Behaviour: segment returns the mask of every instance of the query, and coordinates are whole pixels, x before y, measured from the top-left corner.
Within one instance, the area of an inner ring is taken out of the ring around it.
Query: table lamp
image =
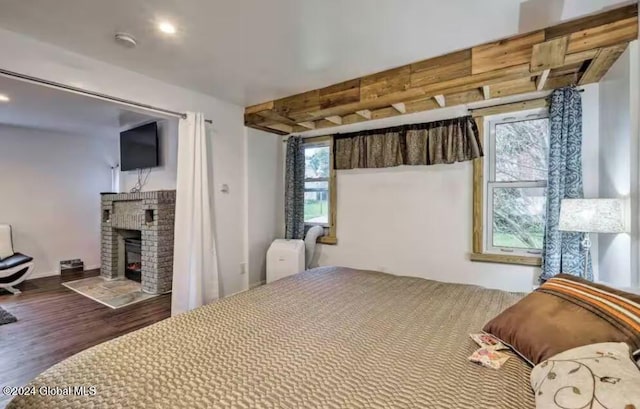
[[[626,204],[626,199],[601,199],[562,199],[559,222],[559,230],[567,232],[577,232],[586,233],[582,243],[585,253],[585,257],[584,274],[586,275],[588,267],[588,260],[591,244],[589,233],[609,233],[613,234],[629,232],[627,217]]]

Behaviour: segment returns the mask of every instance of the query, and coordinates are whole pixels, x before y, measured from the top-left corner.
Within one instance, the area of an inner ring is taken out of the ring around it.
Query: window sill
[[[317,243],[329,245],[337,245],[337,237],[323,236],[317,239]]]
[[[532,266],[537,267],[541,266],[542,262],[541,257],[537,256],[504,255],[500,254],[478,253],[470,253],[470,260],[476,262],[480,262],[497,263],[519,265]]]

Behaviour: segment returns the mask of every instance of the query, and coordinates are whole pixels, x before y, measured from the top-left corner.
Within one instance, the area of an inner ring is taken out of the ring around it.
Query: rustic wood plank
[[[568,65],[580,63],[593,59],[598,53],[600,49],[595,49],[591,50],[587,50],[575,53],[565,55],[565,65]]]
[[[536,80],[536,90],[539,91],[543,90],[551,70],[552,69],[545,69],[538,77]]]
[[[606,72],[610,60],[614,60],[615,53],[591,65],[603,48],[624,46],[638,36],[636,4],[541,30],[501,40],[377,73],[327,87],[248,107],[245,113],[245,125],[265,130],[274,129],[274,133],[285,133],[291,130],[310,129],[299,124],[314,124],[317,129],[327,126],[335,126],[337,121],[345,124],[437,108],[436,97],[442,102],[441,96],[445,97],[448,107],[484,99],[521,94],[541,89],[548,90],[572,84],[597,81]],[[405,107],[399,111],[392,106],[401,107]],[[590,69],[584,69],[588,61]]]
[[[598,82],[615,62],[622,55],[626,49],[626,46],[614,46],[601,49],[597,56],[592,60],[587,69],[581,77],[578,83],[581,85],[594,82]]]
[[[271,110],[274,108],[274,101],[271,101],[267,102],[251,106],[245,108],[245,114],[254,114],[262,111]]]
[[[319,90],[319,101],[321,109],[323,109],[341,105],[360,101],[360,79],[357,79],[348,81],[330,86]]]
[[[527,77],[498,83],[491,86],[492,90],[492,96],[495,98],[521,94],[537,91],[536,90],[535,82],[531,78]]]
[[[578,81],[578,73],[570,74],[569,75],[549,77],[546,82],[544,89],[547,90],[552,90],[568,86],[577,85]]]
[[[638,22],[637,17],[634,17],[581,31],[571,34],[569,38],[569,42],[567,50],[568,53],[574,53],[587,50],[615,45],[631,41],[638,38]]]
[[[381,109],[373,110],[372,113],[372,120],[374,120],[392,117],[397,116],[402,114],[392,107],[386,107]]]
[[[277,124],[267,125],[266,128],[284,133],[285,134],[289,134],[293,132],[294,126],[280,123],[275,123]]]
[[[450,106],[455,106],[480,101],[484,99],[484,97],[480,89],[475,88],[471,90],[457,93],[449,94],[445,95],[446,100]],[[428,99],[434,107],[438,107],[437,103],[432,99]]]
[[[423,98],[417,100],[411,101],[406,104],[407,113],[412,113],[425,111],[438,108],[439,107],[433,98]]]
[[[282,131],[265,126],[253,123],[245,125],[254,129],[260,130],[265,132],[272,133],[280,135],[287,135],[291,132]]]
[[[600,13],[573,20],[563,23],[545,29],[545,36],[547,40],[568,35],[577,32],[604,25],[618,21],[639,16],[638,15],[638,8],[637,4],[632,4],[630,5],[610,10]]]
[[[325,118],[329,116],[343,116],[356,111],[364,109],[374,110],[389,106],[394,103],[415,100],[431,96],[461,93],[466,91],[475,90],[486,84],[490,85],[502,81],[521,78],[528,78],[532,75],[529,70],[529,64],[522,64],[522,65],[480,74],[464,78],[460,78],[429,85],[421,88],[412,88],[405,91],[393,93],[369,100],[358,103],[346,104],[338,107],[320,110],[313,112],[306,112],[302,115],[294,112],[290,113],[289,117],[301,121],[317,120]],[[301,117],[305,119],[297,119]]]
[[[411,87],[422,87],[427,85],[469,76],[472,74],[471,69],[471,49],[456,52],[422,61],[417,63],[411,64]]]
[[[537,72],[564,65],[569,36],[564,36],[562,37],[547,41],[533,46],[531,60],[531,72]]]
[[[483,73],[463,78],[452,80],[430,85],[422,88],[425,95],[429,95],[433,96],[443,94],[457,93],[481,88],[483,86],[487,85],[491,86],[498,83],[511,80],[529,78],[533,75],[529,69],[529,63],[520,65]]]
[[[472,110],[472,116],[476,118],[518,111],[540,108],[544,108],[548,106],[548,102],[546,98],[539,98],[530,100],[494,106]]]
[[[292,120],[281,114],[275,111],[271,110],[264,110],[266,111],[261,111],[255,114],[269,121],[275,122],[288,125],[293,126],[297,125],[297,122]]]
[[[530,63],[531,59],[532,51],[534,45],[545,41],[545,35],[543,30],[486,44],[472,48],[472,74],[478,74],[518,65]]]
[[[313,90],[274,101],[274,110],[287,117],[297,122],[303,122],[308,120],[309,113],[314,112],[321,109],[320,102],[320,90]]]
[[[360,95],[362,101],[376,99],[384,95],[405,91],[410,88],[411,82],[411,68],[409,65],[367,76],[361,79],[361,84]]]

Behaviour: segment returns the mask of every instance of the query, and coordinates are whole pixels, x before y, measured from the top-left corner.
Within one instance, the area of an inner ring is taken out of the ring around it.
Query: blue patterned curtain
[[[285,195],[285,239],[304,239],[304,190],[305,168],[305,159],[303,141],[302,137],[290,137],[287,142],[286,160]]]
[[[556,90],[551,94],[550,115],[550,145],[547,196],[546,218],[541,281],[546,280],[560,273],[566,273],[582,277],[589,280],[593,279],[591,261],[585,273],[585,256],[581,244],[585,233],[563,232],[558,231],[561,200],[565,198],[583,198],[582,161],[582,106],[580,94],[573,86]]]

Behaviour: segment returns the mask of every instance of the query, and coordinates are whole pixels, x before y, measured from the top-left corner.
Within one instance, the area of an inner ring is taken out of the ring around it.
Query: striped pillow
[[[633,302],[629,294],[603,286],[598,285],[570,276],[560,275],[545,282],[537,291],[561,297],[586,309],[599,316],[621,331],[630,333],[640,340],[640,302]]]
[[[563,274],[553,278],[493,319],[482,329],[500,339],[504,344],[508,345],[529,362],[534,365],[569,349],[591,344],[607,342],[625,342],[634,350],[640,349],[640,295],[623,292],[603,285],[593,283],[571,275]]]

